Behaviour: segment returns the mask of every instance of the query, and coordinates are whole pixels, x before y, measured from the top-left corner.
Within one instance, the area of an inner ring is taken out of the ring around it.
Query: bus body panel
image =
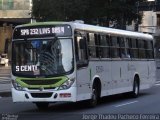
[[[91,89],[90,82],[90,71],[88,67],[83,67],[85,68],[82,68],[78,70],[77,71],[77,78],[76,76],[77,82],[77,99],[78,101],[88,99],[90,99],[91,95],[91,91],[90,87]]]
[[[139,61],[135,60],[126,62],[126,60],[123,61],[122,59],[121,63],[119,60],[112,61],[114,60],[108,60],[104,62],[105,61],[102,60],[98,61],[91,61],[89,65],[90,68],[92,72],[92,79],[89,86],[87,86],[88,84],[87,77],[82,75],[77,78],[78,80],[82,81],[83,85],[82,85],[81,89],[77,88],[78,91],[81,91],[81,94],[77,94],[78,99],[77,97],[78,102],[80,100],[90,99],[89,98],[91,95],[91,87],[93,83],[92,81],[95,79],[94,75],[97,75],[101,81],[101,87],[102,85],[101,92],[101,97],[110,95],[123,93],[127,92],[131,92],[133,89],[133,84],[135,75],[138,75],[140,79],[140,90],[147,89],[153,86],[155,82],[155,66],[154,61],[151,61],[148,63],[148,61]],[[103,73],[97,73],[96,68],[98,66],[102,66],[103,65],[102,71],[101,72]],[[84,71],[87,73],[89,73],[88,68],[83,70]],[[81,72],[77,71],[77,75],[78,74]],[[147,64],[151,64],[150,67]],[[148,67],[149,67],[149,70],[151,71],[148,71]],[[81,84],[77,85],[80,86],[81,86]],[[111,66],[112,64],[112,67],[108,67]],[[145,72],[144,70],[145,68]]]
[[[110,35],[122,37],[126,38],[129,37],[135,39],[144,39],[148,41],[153,41],[153,37],[150,35],[128,31],[120,30],[115,29],[83,24],[71,22],[63,22],[54,23],[47,22],[49,23],[37,23],[33,25],[32,24],[26,25],[22,25],[15,28],[19,28],[22,27],[33,26],[32,27],[40,25],[40,26],[51,25],[62,25],[60,24],[70,25],[72,29],[72,34],[73,35],[68,37],[73,39],[73,44],[74,68],[73,73],[70,73],[67,77],[73,79],[74,77],[75,81],[72,86],[68,89],[64,90],[54,90],[46,91],[48,90],[41,91],[37,89],[38,90],[32,91],[28,90],[24,91],[20,91],[16,90],[12,85],[12,94],[13,102],[49,102],[68,101],[73,102],[90,99],[92,94],[92,89],[94,81],[98,78],[100,80],[101,84],[101,95],[100,97],[117,94],[127,92],[131,92],[133,89],[133,85],[135,76],[137,75],[139,76],[140,84],[140,90],[149,88],[154,85],[155,81],[155,64],[154,57],[151,61],[151,59],[145,59],[119,58],[112,58],[110,57],[105,59],[105,58],[98,57],[94,59],[89,57],[88,61],[88,65],[84,67],[78,68],[77,68],[75,48],[75,33],[74,35],[75,30],[79,30],[82,31],[95,33],[99,34],[101,33],[106,35]],[[32,97],[31,93],[51,93],[53,94],[49,97],[44,98],[38,97]],[[65,95],[61,97],[60,98],[60,94],[65,94],[66,92],[69,97],[64,97]],[[17,76],[13,76],[12,74],[12,79],[15,80],[19,77]],[[59,95],[55,98],[54,98],[56,94]],[[29,98],[26,97],[27,94]],[[19,41],[17,40],[12,40],[15,41]]]
[[[72,87],[67,90],[55,91],[31,91],[33,92],[29,91],[20,91],[14,90],[16,89],[12,87],[12,94],[13,102],[56,102],[63,101],[70,102],[74,102],[78,101],[76,99],[77,94],[76,91],[76,87]],[[39,97],[37,98],[32,96],[31,93],[36,93],[36,94],[40,93],[38,94],[47,93],[45,94],[49,93],[51,93],[53,94],[49,97],[43,98]],[[60,94],[65,94],[66,92],[66,94],[70,93],[72,95],[69,97],[60,97]],[[59,95],[56,97],[58,98],[54,98],[55,94]],[[27,94],[29,98],[26,98],[26,96]]]

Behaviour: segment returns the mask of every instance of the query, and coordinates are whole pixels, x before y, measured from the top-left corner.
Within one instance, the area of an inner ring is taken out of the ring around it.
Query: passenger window
[[[96,52],[95,39],[94,33],[89,33],[89,40],[88,41],[90,42],[88,42],[89,56],[92,58],[96,58]]]
[[[154,57],[153,44],[153,42],[151,41],[146,41],[146,58],[151,59],[155,58]]]
[[[87,43],[86,34],[83,32],[76,31],[75,34],[75,45],[76,59],[78,68],[81,67],[83,67],[87,65],[88,64],[88,60],[87,47]]]
[[[111,38],[111,57],[114,58],[120,58],[120,54],[119,43],[117,37],[113,36]]]
[[[138,58],[139,57],[138,54],[138,50],[137,39],[131,39],[131,47],[130,52],[131,58]]]
[[[139,54],[139,58],[146,58],[145,45],[145,41],[140,39],[138,40]]]
[[[101,35],[100,39],[101,37],[100,42],[100,48],[101,52],[100,56],[103,58],[110,58],[110,49],[109,44],[110,46],[110,40],[109,36],[103,35]]]

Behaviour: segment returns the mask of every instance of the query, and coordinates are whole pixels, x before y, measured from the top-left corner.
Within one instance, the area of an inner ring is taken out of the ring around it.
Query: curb
[[[11,75],[9,74],[0,74],[1,77],[11,77]]]
[[[9,70],[11,70],[11,67],[8,67],[0,66],[0,70],[4,69]]]
[[[11,78],[9,77],[4,77],[0,76],[0,84],[11,84]]]
[[[11,81],[9,80],[0,80],[0,84],[11,84]]]

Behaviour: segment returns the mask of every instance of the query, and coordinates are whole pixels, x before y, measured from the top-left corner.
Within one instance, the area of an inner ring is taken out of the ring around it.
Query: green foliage
[[[65,21],[84,20],[86,24],[87,23],[94,24],[98,24],[102,25],[107,26],[110,20],[112,20],[117,21],[117,22],[121,27],[127,23],[128,24],[130,24],[132,20],[137,20],[137,17],[140,21],[141,20],[141,16],[137,14],[136,2],[139,0],[33,0],[33,11],[32,15],[39,21]]]

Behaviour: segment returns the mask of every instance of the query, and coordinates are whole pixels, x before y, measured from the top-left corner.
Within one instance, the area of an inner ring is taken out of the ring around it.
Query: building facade
[[[142,22],[143,23],[139,25],[139,27],[138,31],[146,33],[155,34],[159,31],[160,27],[160,0],[148,0],[148,2],[138,2],[137,4],[137,8],[139,12],[139,13],[143,14]]]
[[[26,18],[30,18],[30,13],[29,15],[31,8],[31,1],[29,0],[0,0],[0,18],[16,18],[14,19],[19,18],[24,18],[22,19]]]
[[[11,40],[13,29],[16,25],[30,22],[31,16],[32,3],[31,0],[0,0],[0,54],[6,53],[10,59],[11,49]]]
[[[139,13],[143,14],[142,22],[143,23],[139,25],[138,31],[151,34],[154,36],[155,40],[155,46],[154,44],[155,49],[156,65],[157,67],[156,72],[156,76],[157,80],[160,80],[160,73],[159,75],[160,71],[160,0],[149,0],[146,2],[138,2],[137,7],[137,8],[139,12]]]

